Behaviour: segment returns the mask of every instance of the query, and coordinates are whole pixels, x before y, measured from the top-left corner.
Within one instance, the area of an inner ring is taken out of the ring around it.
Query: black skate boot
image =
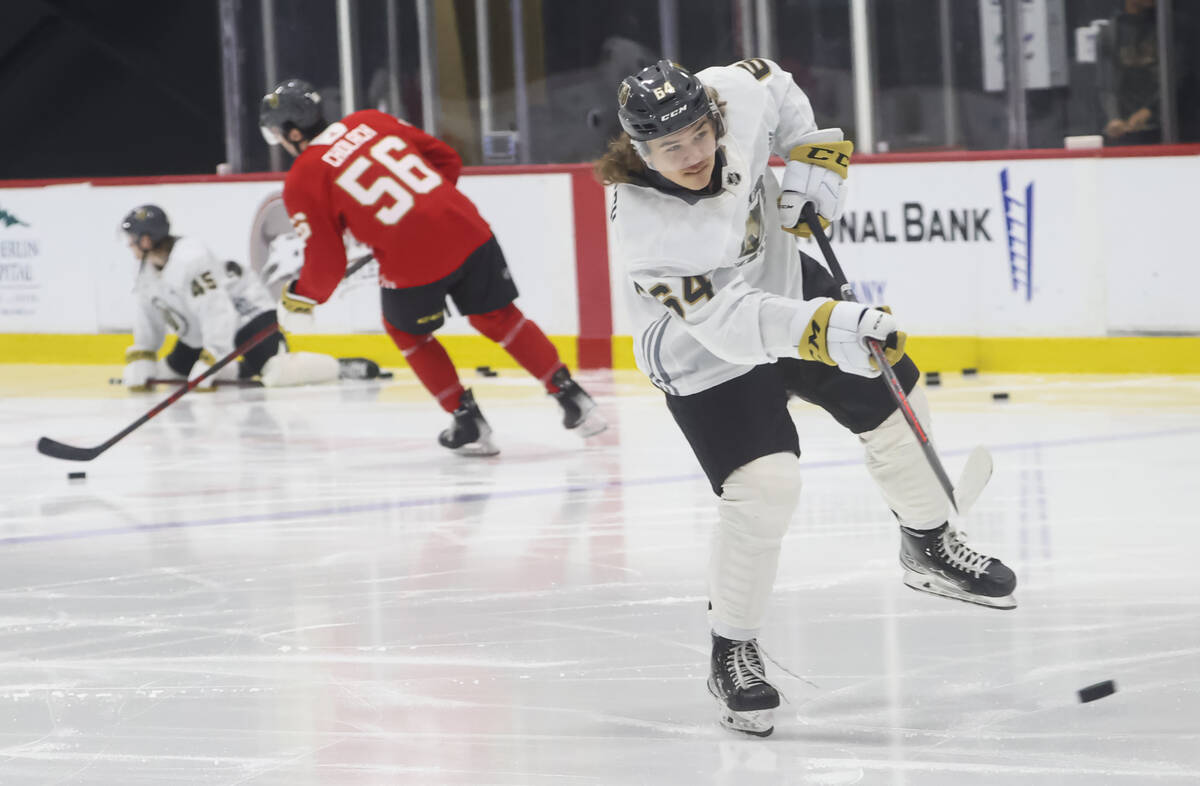
[[[566,429],[576,431],[581,437],[589,437],[604,431],[608,425],[599,412],[594,401],[571,376],[567,368],[563,366],[552,375],[551,383],[559,388],[559,392],[551,394],[558,402],[564,412],[563,425]]]
[[[773,710],[781,704],[778,690],[766,680],[763,665],[756,640],[736,641],[712,634],[711,674],[707,686],[720,705],[720,723],[727,728],[763,738],[773,733]]]
[[[454,420],[449,428],[441,432],[438,438],[439,444],[459,454],[473,456],[492,456],[498,454],[499,450],[491,441],[491,429],[475,402],[471,390],[465,390],[462,394],[459,406],[453,413]]]
[[[381,369],[376,362],[366,358],[338,358],[339,370],[339,379],[375,379],[381,376]]]
[[[962,535],[946,523],[934,529],[925,531],[901,527],[901,543],[900,560],[905,570],[904,583],[913,589],[998,609],[1014,609],[1017,604],[1011,595],[1016,585],[1015,573],[998,559],[981,554],[968,547]]]

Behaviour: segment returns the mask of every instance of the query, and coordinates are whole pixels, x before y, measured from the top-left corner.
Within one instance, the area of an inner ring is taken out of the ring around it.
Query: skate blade
[[[501,450],[488,440],[479,440],[480,441],[470,443],[451,450],[458,455],[473,457],[486,457],[498,455]]]
[[[728,729],[758,737],[768,737],[774,732],[773,720],[774,710],[765,710],[736,712],[722,706],[719,713],[719,721],[722,726]]]
[[[734,711],[720,698],[711,678],[707,684],[708,690],[717,702],[719,711],[718,719],[720,724],[727,729],[759,737],[766,737],[771,735],[774,730],[773,718],[774,714],[774,708],[748,711]]]
[[[607,426],[606,420],[594,408],[584,415],[583,420],[570,430],[584,438],[590,437],[598,434],[606,430]]]
[[[961,601],[990,608],[1005,610],[1011,610],[1017,608],[1017,602],[1011,595],[996,597],[980,595],[966,592],[934,575],[924,574],[906,570],[904,581],[905,585],[915,590],[929,594]]]
[[[486,457],[498,455],[500,450],[491,440],[491,430],[485,426],[480,436],[476,441],[462,445],[456,448],[450,448],[453,452],[459,455],[474,457]]]

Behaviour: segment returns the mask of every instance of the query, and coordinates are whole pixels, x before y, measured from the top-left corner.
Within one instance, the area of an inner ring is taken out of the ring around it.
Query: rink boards
[[[914,352],[928,369],[972,365],[1007,371],[1200,371],[1200,319],[1194,306],[1200,282],[1189,212],[1194,182],[1200,181],[1200,145],[1126,151],[994,153],[941,156],[862,156],[853,168],[846,214],[833,231],[834,246],[862,301],[890,304],[914,339]],[[279,229],[279,175],[146,178],[44,183],[0,183],[0,361],[113,362],[129,342],[136,264],[116,226],[135,204],[158,203],[172,220],[172,232],[202,238],[218,256],[256,269],[264,263],[266,243]],[[585,165],[469,169],[459,183],[497,233],[521,292],[520,307],[552,336],[568,358],[590,366],[631,366],[631,327],[622,307],[630,288],[608,258],[605,211],[611,204]],[[377,290],[367,278],[354,280],[318,311],[315,335],[296,337],[299,345],[351,354],[397,355],[381,332]],[[441,331],[458,363],[508,366],[507,357],[474,335],[465,319],[455,317]],[[802,241],[802,249],[819,258],[815,244]]]

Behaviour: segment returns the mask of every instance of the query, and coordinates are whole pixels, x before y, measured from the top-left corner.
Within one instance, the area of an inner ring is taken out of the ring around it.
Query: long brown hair
[[[647,175],[647,166],[635,148],[632,140],[626,132],[622,131],[619,136],[609,142],[606,152],[593,163],[594,176],[603,184],[608,185],[642,181]],[[725,105],[714,88],[705,87],[712,102],[716,104],[718,111],[723,113]]]
[[[635,149],[631,139],[623,130],[618,137],[609,141],[605,154],[593,163],[594,176],[604,185],[632,182],[645,177],[647,167]]]

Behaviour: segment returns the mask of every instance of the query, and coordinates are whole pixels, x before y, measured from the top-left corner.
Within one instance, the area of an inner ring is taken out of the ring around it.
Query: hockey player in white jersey
[[[693,449],[720,501],[708,572],[712,646],[709,688],[719,702],[724,726],[758,736],[770,735],[780,695],[767,678],[757,641],[776,574],[781,542],[798,503],[801,485],[798,436],[786,405],[792,395],[819,405],[863,442],[868,469],[899,523],[905,583],[916,589],[996,608],[1014,608],[1015,574],[999,560],[973,551],[948,524],[948,501],[884,384],[864,342],[868,337],[886,342],[887,356],[924,425],[930,417],[914,363],[903,352],[905,336],[889,312],[838,299],[838,286],[819,263],[799,251],[792,235],[809,235],[800,208],[812,201],[823,222],[836,221],[843,207],[851,148],[839,129],[818,129],[807,96],[774,61],[756,58],[694,74],[665,59],[625,79],[618,88],[618,114],[624,132],[596,165],[597,177],[614,187],[611,221],[615,263],[625,272],[637,365],[665,395],[667,406]],[[767,164],[772,153],[787,159],[782,188]]]
[[[120,226],[141,266],[134,286],[137,303],[133,344],[126,352],[126,364],[122,381],[130,390],[148,390],[153,379],[193,379],[252,335],[276,322],[276,305],[259,279],[234,261],[221,262],[197,239],[171,235],[169,220],[161,208],[145,204],[130,211]],[[201,383],[198,388],[210,388],[219,380],[260,378],[265,386],[297,385],[338,380],[339,360],[327,355],[304,352],[289,353],[282,333],[276,332],[247,352],[239,364],[231,364]],[[170,330],[179,337],[172,351],[159,361],[158,352]]]

